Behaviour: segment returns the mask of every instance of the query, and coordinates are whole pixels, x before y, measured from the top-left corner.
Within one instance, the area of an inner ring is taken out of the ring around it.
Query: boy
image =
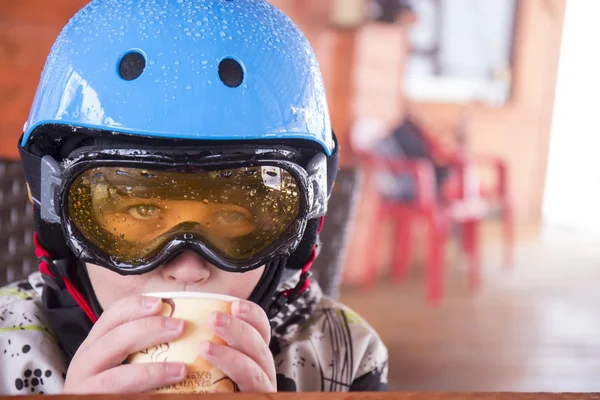
[[[160,303],[140,295],[160,291],[201,291],[231,295],[241,299],[232,305],[232,316],[214,314],[209,324],[228,346],[200,343],[198,353],[226,373],[242,391],[312,391],[385,390],[388,353],[375,332],[346,308],[323,296],[316,282],[311,282],[309,270],[316,255],[316,243],[337,168],[338,151],[330,123],[322,80],[314,54],[301,32],[279,10],[261,0],[95,0],[73,17],[58,38],[50,54],[19,147],[35,212],[36,248],[41,272],[0,292],[1,394],[142,392],[182,381],[187,367],[178,363],[126,364],[127,355],[182,336],[185,322],[159,316]]]

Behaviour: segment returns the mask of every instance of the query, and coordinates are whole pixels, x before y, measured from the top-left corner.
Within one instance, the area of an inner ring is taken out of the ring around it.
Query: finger
[[[248,301],[240,300],[235,300],[232,305],[232,315],[245,321],[254,327],[262,337],[265,343],[269,344],[271,337],[271,327],[267,316],[264,310],[256,304]]]
[[[185,324],[183,320],[156,316],[134,320],[118,326],[99,339],[82,352],[77,352],[76,357],[82,376],[94,375],[121,364],[129,355],[142,350],[172,341],[183,335]],[[86,361],[79,365],[79,359]]]
[[[184,380],[187,375],[187,368],[185,364],[179,363],[147,363],[145,364],[133,364],[120,366],[106,371],[87,380],[75,388],[71,388],[67,385],[65,385],[64,393],[106,394],[137,393],[143,392],[178,383]]]
[[[209,362],[219,369],[238,385],[241,392],[276,392],[276,386],[275,376],[269,377],[254,360],[235,349],[208,341],[204,341],[200,347],[200,355]]]
[[[162,307],[162,300],[159,298],[135,295],[121,299],[103,313],[90,332],[83,345],[85,347],[94,342],[116,327],[127,322],[146,317],[160,314]]]
[[[231,347],[239,351],[249,357],[258,364],[261,369],[270,376],[275,376],[275,368],[272,354],[267,344],[256,328],[245,321],[220,312],[216,312],[211,315],[210,324],[217,335]]]

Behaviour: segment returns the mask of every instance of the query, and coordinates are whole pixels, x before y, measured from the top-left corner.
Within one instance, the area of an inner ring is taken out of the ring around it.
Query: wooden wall
[[[49,2],[43,2],[36,0],[1,0],[0,5],[0,158],[18,158],[17,143],[28,115],[42,69],[49,51],[53,43],[63,26],[78,9],[85,4],[86,0],[53,0]]]

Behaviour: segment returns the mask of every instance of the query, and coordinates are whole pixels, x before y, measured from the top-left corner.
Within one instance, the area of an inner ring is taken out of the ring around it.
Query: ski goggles
[[[257,268],[278,257],[287,257],[298,247],[308,220],[325,215],[327,200],[327,160],[324,154],[317,154],[303,168],[281,152],[267,150],[204,156],[200,153],[163,150],[141,150],[113,149],[109,150],[85,151],[60,165],[50,156],[42,157],[40,205],[42,219],[51,223],[60,223],[69,247],[80,260],[104,266],[122,274],[139,274],[152,270],[185,248],[196,251],[217,267],[230,272],[241,272]]]

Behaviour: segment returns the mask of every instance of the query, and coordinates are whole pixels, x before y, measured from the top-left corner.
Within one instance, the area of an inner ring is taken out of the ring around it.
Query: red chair
[[[395,280],[401,280],[406,277],[412,250],[412,230],[415,222],[420,219],[426,222],[428,252],[425,265],[428,301],[435,305],[442,299],[444,276],[444,250],[449,237],[451,224],[459,224],[462,229],[462,247],[467,255],[469,263],[469,287],[474,290],[479,286],[481,277],[481,257],[479,239],[479,223],[491,215],[495,204],[503,223],[504,249],[504,263],[506,267],[512,266],[514,241],[513,212],[508,189],[508,172],[505,163],[497,157],[476,156],[472,157],[459,153],[453,154],[443,151],[429,135],[425,139],[435,159],[442,162],[450,170],[450,175],[438,192],[435,179],[434,164],[430,159],[389,158],[371,152],[354,148],[354,152],[358,155],[369,177],[382,173],[412,177],[415,184],[415,195],[412,201],[404,201],[377,195],[376,218],[372,230],[372,243],[380,244],[382,222],[391,220],[396,222],[397,245],[395,249],[394,265],[392,275]],[[496,178],[495,186],[489,190],[481,190],[477,169],[483,166],[493,167]],[[364,271],[364,285],[371,287],[375,284],[377,276],[377,257],[372,257]]]

